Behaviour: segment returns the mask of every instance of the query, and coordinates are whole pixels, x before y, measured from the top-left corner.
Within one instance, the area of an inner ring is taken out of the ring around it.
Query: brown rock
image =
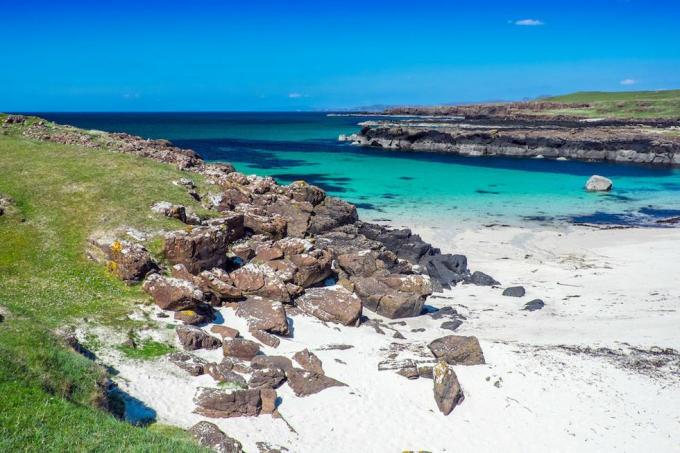
[[[333,322],[349,326],[357,326],[362,312],[362,304],[359,298],[344,288],[339,286],[333,287],[310,288],[300,297],[296,301],[297,306],[304,312],[326,322]]]
[[[227,229],[216,226],[209,227],[189,227],[185,230],[169,233],[165,236],[164,255],[169,261],[175,264],[184,264],[191,273],[196,274],[204,270],[222,267],[226,264],[228,260],[226,255],[230,241],[236,239],[236,233],[232,237]]]
[[[259,389],[238,390],[227,390],[208,388],[199,388],[194,400],[197,406],[194,412],[212,418],[224,418],[246,416],[258,416],[262,407],[262,402]]]
[[[187,431],[197,440],[199,444],[218,453],[243,453],[242,446],[240,442],[228,436],[223,432],[214,424],[207,421],[201,421],[196,424]]]
[[[248,326],[251,331],[259,330],[280,335],[288,335],[289,328],[285,310],[282,303],[265,299],[256,296],[250,298],[238,304],[236,315],[247,320]]]
[[[321,189],[315,186],[309,184],[304,181],[296,181],[288,185],[288,188],[292,198],[296,201],[301,202],[307,202],[315,206],[322,202],[326,196],[325,192]]]
[[[215,380],[222,383],[229,383],[238,388],[246,388],[247,386],[245,379],[240,375],[233,371],[233,365],[229,362],[222,362],[220,363],[210,363],[205,365],[204,369],[206,374],[210,375]]]
[[[161,308],[165,310],[185,310],[194,308],[201,303],[204,297],[203,293],[193,284],[189,281],[166,277],[156,274],[152,274],[146,278],[142,289],[152,296],[156,304]]]
[[[186,371],[193,376],[198,376],[204,374],[207,363],[205,360],[192,354],[181,352],[174,352],[168,356],[168,360],[180,368]]]
[[[278,388],[286,379],[285,372],[279,368],[265,368],[263,369],[259,369],[254,371],[248,383],[249,388]]]
[[[316,249],[306,253],[295,255],[291,255],[289,259],[297,268],[297,272],[295,273],[293,282],[297,285],[306,288],[321,282],[332,275],[332,255],[328,251]]]
[[[378,269],[377,260],[375,254],[369,251],[363,251],[363,252],[344,254],[337,256],[338,265],[350,276],[368,277],[374,274]]]
[[[196,327],[186,325],[188,326],[178,326],[176,330],[179,340],[185,350],[210,349],[214,349],[219,348],[223,343],[218,339],[209,335],[201,329]]]
[[[276,391],[272,388],[260,388],[260,394],[262,402],[261,414],[272,414],[276,411],[277,403],[277,395]]]
[[[306,396],[314,394],[331,387],[340,386],[346,386],[346,384],[329,377],[300,369],[290,368],[285,370],[289,385],[294,392],[296,396]]]
[[[245,295],[255,295],[281,302],[290,302],[290,297],[286,285],[278,276],[273,269],[265,265],[249,263],[230,274],[232,280],[235,287]]]
[[[214,295],[216,299],[222,302],[227,301],[240,300],[243,296],[242,291],[236,287],[230,275],[222,269],[216,268],[208,271],[202,271],[199,275],[202,284],[202,288],[204,291],[208,291]]]
[[[392,319],[416,316],[420,314],[427,296],[432,290],[427,277],[418,275],[393,275],[383,277],[351,277],[357,294],[362,300],[365,307],[381,315]]]
[[[257,355],[260,350],[259,344],[249,340],[236,338],[224,342],[223,347],[224,355],[230,357],[246,360],[250,360]]]
[[[291,359],[283,356],[270,356],[260,355],[254,357],[251,362],[252,369],[278,368],[284,370],[288,369],[293,367]]]
[[[287,229],[287,223],[285,219],[277,214],[273,216],[258,214],[253,210],[247,210],[244,214],[244,222],[245,228],[255,234],[264,234],[276,240],[285,236]]]
[[[322,366],[322,362],[315,354],[306,349],[298,352],[293,356],[293,360],[294,360],[304,369],[311,372],[321,375],[325,374]]]
[[[309,231],[312,234],[320,234],[331,230],[337,227],[354,223],[358,220],[358,215],[355,206],[346,202],[333,197],[326,197],[323,202],[314,207],[314,215],[310,220]]]
[[[239,330],[227,326],[219,325],[213,325],[211,328],[211,332],[220,335],[224,339],[228,339],[237,338],[239,335]]]
[[[276,336],[265,331],[259,330],[251,330],[250,332],[252,336],[265,345],[273,348],[277,348],[280,344],[280,339]]]
[[[284,255],[282,250],[278,247],[274,245],[260,245],[255,250],[255,259],[256,259],[262,262],[265,262],[282,258]]]
[[[189,325],[197,325],[204,324],[213,320],[214,318],[214,314],[211,308],[206,305],[198,305],[197,308],[178,311],[174,312],[174,319],[175,319]]]
[[[462,390],[456,375],[452,368],[443,360],[440,360],[438,364],[434,367],[433,373],[434,377],[434,397],[439,409],[444,415],[448,415],[464,398]]]
[[[450,335],[435,340],[428,345],[428,347],[435,357],[439,359],[443,359],[446,363],[453,365],[476,365],[485,363],[483,352],[477,338],[473,336],[464,336]]]

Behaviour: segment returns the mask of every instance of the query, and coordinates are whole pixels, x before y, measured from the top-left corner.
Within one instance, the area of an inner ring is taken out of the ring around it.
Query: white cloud
[[[293,92],[288,94],[288,97],[292,99],[296,99],[304,97],[303,94],[297,92]]]
[[[517,20],[513,22],[515,25],[522,26],[541,26],[545,24],[541,20],[531,19],[520,19],[522,20]]]
[[[629,78],[620,81],[620,84],[626,86],[634,85],[638,82],[634,79]]]

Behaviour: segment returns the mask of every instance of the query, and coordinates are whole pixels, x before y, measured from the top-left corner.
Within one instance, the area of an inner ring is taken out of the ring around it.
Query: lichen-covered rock
[[[232,357],[245,360],[250,360],[258,354],[260,350],[260,346],[256,343],[250,340],[237,338],[229,340],[225,340],[223,347],[224,356]]]
[[[205,270],[222,267],[228,262],[227,253],[230,242],[243,237],[243,217],[238,214],[224,219],[231,220],[219,226],[196,227],[165,234],[164,255],[171,262],[175,264],[183,264],[193,275]]]
[[[297,268],[293,278],[293,283],[304,288],[314,285],[323,281],[332,274],[332,255],[327,251],[318,249],[314,249],[306,253],[298,254],[287,257]]]
[[[417,275],[402,275],[392,274],[385,277],[354,277],[350,280],[354,285],[355,292],[362,300],[365,307],[381,315],[392,319],[415,316],[419,315],[422,311],[425,300],[432,291],[431,283],[427,276]]]
[[[290,295],[287,287],[285,283],[279,276],[275,270],[268,266],[261,264],[249,263],[229,274],[233,284],[244,296],[251,295],[258,296],[280,302],[286,303],[290,302]]]
[[[283,369],[274,367],[275,368],[267,368],[255,370],[251,376],[250,380],[248,382],[248,386],[251,388],[270,388],[274,389],[279,387],[287,378]]]
[[[222,345],[222,341],[216,338],[211,336],[201,329],[194,326],[178,326],[176,330],[179,340],[185,350],[210,349],[217,349]]]
[[[198,376],[205,373],[205,366],[207,365],[207,361],[192,354],[184,352],[174,352],[168,356],[168,360],[180,368],[186,371],[193,376]]]
[[[464,397],[460,384],[454,371],[444,360],[440,360],[438,364],[433,369],[433,375],[434,385],[433,389],[435,401],[440,411],[445,415],[450,414],[454,407],[460,403]]]
[[[293,367],[292,361],[288,358],[283,356],[270,356],[260,355],[254,357],[251,361],[251,367],[254,369],[277,368],[284,370]]]
[[[439,359],[443,359],[446,363],[453,365],[476,365],[485,363],[483,352],[477,338],[473,336],[464,336],[451,335],[439,338],[431,342],[428,347],[435,357]]]
[[[97,247],[104,256],[108,270],[126,283],[132,283],[140,281],[148,274],[159,269],[147,249],[140,244],[134,243],[124,240],[105,238],[98,238],[91,241],[94,246]]]
[[[209,388],[199,388],[194,400],[197,407],[194,412],[207,417],[216,418],[223,418],[247,416],[258,416],[262,407],[262,402],[259,389],[237,390],[228,390]]]
[[[220,335],[224,339],[228,339],[235,338],[239,336],[239,330],[227,326],[219,325],[213,325],[211,328],[211,332]]]
[[[249,298],[245,301],[239,303],[235,313],[240,317],[246,319],[250,330],[259,330],[279,335],[288,335],[289,328],[285,310],[281,302],[266,299],[255,296]]]
[[[206,374],[210,375],[212,378],[221,383],[228,383],[235,387],[244,388],[247,386],[245,378],[234,371],[233,370],[233,364],[224,361],[220,363],[207,363],[204,368]]]
[[[250,332],[252,336],[260,342],[265,345],[273,348],[277,348],[280,344],[280,339],[275,335],[265,331],[261,330],[251,330]]]
[[[336,285],[331,287],[310,288],[306,290],[304,294],[295,301],[298,308],[300,308],[303,312],[316,317],[322,321],[338,323],[348,326],[354,326],[358,325],[362,312],[362,302],[357,296],[341,286]]]
[[[242,446],[240,442],[228,436],[223,432],[214,424],[207,421],[201,421],[191,427],[188,431],[198,442],[201,445],[218,453],[243,453]]]
[[[315,355],[306,348],[294,354],[293,358],[302,368],[306,370],[317,374],[324,375],[325,373],[322,366],[322,361]]]
[[[312,234],[320,234],[331,230],[337,227],[354,223],[358,220],[358,214],[355,206],[342,200],[332,197],[326,197],[321,203],[314,207],[314,216],[311,218],[308,231]]]
[[[174,314],[174,319],[182,322],[185,324],[194,326],[208,323],[214,319],[214,313],[212,308],[205,304],[201,304],[192,309],[176,311]]]
[[[288,380],[288,384],[294,392],[296,396],[308,396],[314,394],[331,387],[346,386],[346,384],[324,375],[300,369],[292,368],[285,369],[286,376]]]
[[[145,280],[143,286],[144,291],[151,295],[158,306],[165,310],[171,310],[175,311],[193,309],[203,302],[204,294],[195,285],[188,281],[175,278],[162,276],[158,274],[151,274]]]

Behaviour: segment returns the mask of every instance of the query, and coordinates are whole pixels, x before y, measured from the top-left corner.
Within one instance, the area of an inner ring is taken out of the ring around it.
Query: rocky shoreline
[[[424,152],[448,153],[466,156],[500,156],[530,158],[544,158],[641,164],[659,166],[680,166],[680,126],[677,121],[665,120],[642,120],[638,122],[627,120],[593,120],[566,118],[531,117],[526,115],[508,116],[504,115],[496,116],[474,115],[469,117],[452,117],[375,121],[360,123],[363,127],[359,133],[340,137],[340,141],[347,141],[360,146],[398,150]]]

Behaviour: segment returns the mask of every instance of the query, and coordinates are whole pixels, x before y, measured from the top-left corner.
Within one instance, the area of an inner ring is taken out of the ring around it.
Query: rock
[[[410,363],[404,366],[397,371],[397,375],[398,374],[410,380],[417,379],[419,376],[417,365],[413,361],[409,361]]]
[[[174,319],[175,319],[189,325],[199,325],[207,323],[214,319],[214,313],[211,307],[202,303],[193,309],[182,310],[174,312]]]
[[[393,338],[398,339],[406,339],[399,331],[395,331],[393,335]]]
[[[306,288],[321,282],[328,278],[332,273],[331,264],[332,266],[332,257],[329,251],[316,249],[307,253],[292,255],[287,258],[298,268],[293,277],[293,283],[304,288]]]
[[[204,367],[205,373],[211,376],[212,378],[221,383],[228,383],[235,387],[242,388],[247,388],[246,380],[240,375],[233,371],[233,364],[224,361],[220,363],[209,363]]]
[[[512,297],[522,297],[524,296],[526,292],[524,287],[522,286],[516,286],[514,287],[509,287],[504,290],[502,294],[503,296]]]
[[[351,281],[354,285],[355,292],[362,300],[364,306],[370,310],[391,319],[416,316],[421,313],[426,297],[432,292],[432,288],[429,277],[420,275],[399,275],[393,274],[385,277],[352,278]]]
[[[491,286],[498,285],[501,284],[490,276],[484,273],[479,271],[475,271],[469,279],[469,282],[475,285],[480,286]]]
[[[223,343],[218,339],[209,335],[201,329],[196,327],[186,325],[188,326],[178,326],[176,330],[179,340],[185,350],[210,349],[218,349]]]
[[[293,356],[293,360],[297,362],[302,368],[308,371],[321,375],[325,375],[322,365],[322,361],[315,355],[306,348],[303,350],[298,352]]]
[[[595,191],[610,191],[613,186],[613,182],[609,179],[605,177],[597,175],[592,175],[588,180],[585,185],[585,189],[590,192]]]
[[[455,365],[476,365],[485,363],[484,356],[481,347],[477,338],[473,336],[462,336],[450,335],[434,340],[427,346],[437,359],[444,359],[448,364]]]
[[[277,405],[277,395],[276,391],[272,388],[260,388],[260,394],[262,402],[261,414],[275,414]]]
[[[358,219],[358,215],[355,206],[339,199],[331,197],[326,197],[322,203],[314,207],[314,215],[311,217],[308,231],[313,234],[320,234],[340,226],[355,223]]]
[[[295,181],[287,186],[291,195],[291,198],[299,202],[307,202],[315,206],[322,202],[326,196],[325,192],[321,189],[315,186],[309,184],[304,181]]]
[[[533,311],[540,310],[545,306],[545,303],[540,299],[535,299],[525,304],[523,310],[529,311]]]
[[[258,214],[256,210],[252,209],[245,209],[244,216],[244,225],[247,231],[251,232],[253,234],[262,234],[277,240],[286,236],[287,226],[286,220],[281,215],[273,215],[273,216]]]
[[[294,368],[289,368],[285,370],[286,376],[288,380],[288,384],[294,392],[296,396],[308,396],[319,392],[330,387],[341,386],[346,386],[346,384],[323,375],[300,369]]]
[[[281,280],[275,271],[267,265],[255,264],[251,262],[231,273],[230,276],[235,287],[244,295],[254,295],[273,300],[286,303],[290,301],[290,295],[286,286],[285,282]]]
[[[242,299],[243,295],[242,291],[236,287],[230,275],[222,269],[218,268],[214,268],[209,271],[202,271],[198,277],[183,277],[193,281],[199,281],[202,289],[207,293],[211,294],[211,298],[215,305],[219,305],[220,303],[233,301]],[[176,268],[183,265],[175,265],[173,268],[173,275]]]
[[[207,417],[214,418],[223,418],[247,416],[258,416],[262,407],[262,402],[259,389],[236,390],[228,390],[208,388],[199,388],[194,400],[197,406],[194,412]]]
[[[205,360],[192,354],[181,352],[174,352],[168,356],[168,360],[180,368],[186,371],[193,376],[198,376],[204,374],[207,363]]]
[[[236,338],[224,342],[223,347],[224,356],[233,357],[249,361],[259,353],[260,347],[256,342],[244,339]]]
[[[452,306],[446,306],[430,314],[430,318],[437,320],[444,318],[457,318],[461,316],[458,313]],[[464,319],[466,318],[461,318]]]
[[[158,274],[151,274],[144,280],[143,289],[152,296],[156,304],[162,309],[175,311],[193,309],[203,302],[204,294],[195,285],[188,281],[162,276]]]
[[[281,302],[273,301],[257,297],[249,297],[247,300],[239,303],[235,313],[238,316],[247,320],[248,326],[251,331],[258,330],[280,335],[288,335],[289,328],[285,310]]]
[[[304,294],[295,301],[297,307],[307,314],[314,316],[323,321],[337,323],[348,326],[354,326],[358,325],[362,311],[362,302],[358,297],[342,287],[337,285],[332,287],[310,288],[306,290]]]
[[[280,368],[279,369],[285,370],[293,367],[292,361],[288,358],[283,356],[270,356],[260,355],[254,357],[251,362],[252,369]]]
[[[148,274],[158,269],[149,252],[142,245],[123,240],[111,240],[108,238],[97,238],[90,242],[104,254],[108,270],[126,283],[132,283],[140,281]]]
[[[276,336],[272,334],[262,330],[251,330],[250,332],[253,337],[265,345],[273,348],[277,348],[280,344],[280,339]]]
[[[440,254],[428,255],[423,256],[418,262],[426,271],[433,281],[439,283],[440,288],[449,288],[453,285],[465,280],[469,274],[467,267],[467,258],[463,255]]]
[[[456,375],[452,368],[443,360],[440,360],[433,370],[434,387],[433,389],[435,401],[440,411],[445,415],[450,414],[454,407],[464,400],[464,396]]]
[[[279,387],[286,379],[285,371],[280,368],[275,367],[273,368],[267,368],[255,370],[252,375],[248,383],[249,388],[270,388],[274,389]]]
[[[455,319],[457,320],[447,321],[441,324],[440,328],[453,331],[457,330],[462,324],[463,323],[461,320]]]
[[[378,269],[377,260],[375,254],[368,250],[363,252],[342,254],[337,257],[338,264],[349,276],[368,277],[372,276]]]
[[[242,446],[240,442],[228,436],[223,432],[214,424],[207,421],[201,421],[191,427],[188,431],[198,442],[201,445],[218,453],[243,453]]]
[[[239,215],[234,215],[228,218],[229,222],[221,226],[187,228],[187,230],[168,233],[165,237],[164,254],[167,259],[174,264],[183,264],[193,275],[205,270],[222,267],[228,262],[227,253],[230,242],[243,237],[243,217]]]
[[[227,326],[219,325],[213,325],[211,328],[211,332],[220,335],[224,339],[230,339],[239,337],[239,330]]]
[[[168,217],[177,219],[184,223],[187,223],[187,218],[186,207],[179,205],[173,205],[172,203],[164,201],[155,203],[150,209],[154,212]]]
[[[433,379],[433,367],[431,366],[420,366],[419,365],[418,370],[419,377],[431,379]]]

